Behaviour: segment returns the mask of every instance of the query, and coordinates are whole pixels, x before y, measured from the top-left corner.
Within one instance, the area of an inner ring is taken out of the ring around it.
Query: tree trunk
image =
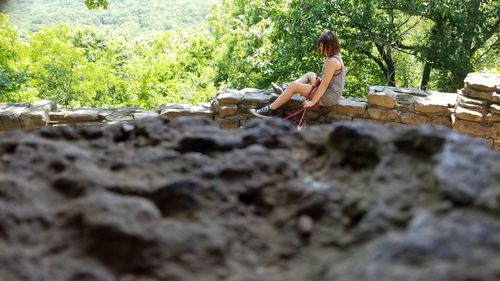
[[[428,82],[430,81],[430,76],[431,70],[432,68],[430,63],[428,62],[426,62],[424,66],[424,68],[421,82],[420,89],[425,90],[427,89]]]
[[[446,90],[454,92],[458,89],[462,89],[464,86],[464,81],[469,72],[473,72],[472,68],[468,68],[458,72],[452,72],[452,79],[450,82],[450,88]]]
[[[375,43],[376,47],[385,64],[386,68],[385,69],[385,74],[387,81],[387,85],[395,87],[396,85],[396,78],[395,80],[396,73],[395,64],[393,59],[392,58],[391,48],[387,46],[387,52],[385,49],[383,45]]]
[[[396,72],[394,63],[391,58],[391,61],[386,63],[388,64],[387,65],[388,73],[386,74],[388,82],[388,86],[392,86],[395,87],[396,85]]]

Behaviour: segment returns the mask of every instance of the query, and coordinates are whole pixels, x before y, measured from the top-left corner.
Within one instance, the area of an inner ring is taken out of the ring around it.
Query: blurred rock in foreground
[[[482,141],[453,133],[446,128],[416,127],[393,128],[367,123],[341,123],[311,127],[298,132],[279,120],[251,120],[242,130],[226,131],[207,119],[178,119],[172,120],[144,119],[136,124],[119,125],[82,129],[46,127],[37,132],[10,131],[0,134],[0,280],[5,281],[109,281],[118,280],[161,281],[205,280],[249,281],[452,280],[498,280],[500,275],[500,152],[492,150]]]

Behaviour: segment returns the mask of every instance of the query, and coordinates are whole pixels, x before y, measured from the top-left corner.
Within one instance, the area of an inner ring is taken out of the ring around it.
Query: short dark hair
[[[322,55],[329,57],[331,57],[340,53],[340,41],[338,37],[334,32],[330,31],[327,31],[322,34],[318,40],[317,47],[320,52],[322,52]],[[320,45],[322,44],[323,46],[323,50],[320,50]]]

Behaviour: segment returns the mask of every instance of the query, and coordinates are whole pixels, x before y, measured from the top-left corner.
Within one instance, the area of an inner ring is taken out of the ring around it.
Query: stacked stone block
[[[238,128],[254,116],[249,113],[250,108],[258,108],[267,104],[275,100],[279,96],[270,89],[254,89],[249,88],[241,90],[222,89],[215,98],[213,105],[215,112],[215,119],[222,128],[231,129]],[[366,102],[353,100],[342,99],[339,104],[329,107],[322,107],[317,110],[310,110],[307,115],[307,121],[311,124],[316,124],[337,121],[350,121],[354,118],[363,118],[366,108]],[[276,113],[280,116],[286,116],[302,108],[302,104],[304,97],[298,96],[294,96],[290,102]]]
[[[221,128],[228,129],[235,129],[241,127],[246,122],[254,116],[248,111],[252,108],[258,108],[276,99],[277,95],[270,89],[262,89],[246,88],[241,90],[225,89],[225,88],[219,91],[212,104],[215,113],[214,120],[218,123]]]
[[[368,107],[364,119],[370,119],[375,120],[381,122],[398,122],[398,112],[396,109],[396,99],[397,95],[391,88],[387,87],[370,87],[368,95]]]
[[[455,110],[455,119],[453,125],[455,131],[487,139],[490,144],[496,148],[500,148],[500,76],[476,73],[471,73],[465,78],[464,89],[460,92]]]
[[[457,95],[452,93],[426,92],[415,89],[407,89],[392,87],[370,87],[368,95],[368,107],[367,112],[364,118],[386,123],[416,125],[420,124],[441,125],[451,127],[452,121],[453,108],[455,107]]]
[[[56,104],[52,101],[42,100],[32,105],[28,104],[0,104],[0,131],[17,129],[30,130],[41,128],[45,126],[51,126],[55,127],[68,126],[76,128],[82,128],[117,123],[130,123],[136,120],[144,118],[163,116],[167,118],[173,118],[183,116],[201,116],[213,119],[213,111],[210,104],[195,105],[171,104],[164,104],[157,110],[144,110],[138,107],[133,107],[114,109],[103,109],[97,108],[75,109],[65,108],[57,109]]]
[[[54,102],[46,100],[42,100],[32,105],[23,103],[19,104],[0,104],[0,130],[26,129],[27,130],[38,128],[49,125],[50,118],[48,113],[56,109],[56,105]]]
[[[213,112],[211,108],[210,104],[206,103],[199,105],[180,104],[168,103],[170,104],[165,104],[160,107],[157,115],[169,118],[174,118],[184,116],[188,117],[199,116],[208,118],[213,119]],[[150,113],[151,116],[155,114]]]
[[[49,113],[50,119],[50,125],[54,127],[67,126],[78,128],[82,128],[96,126],[100,126],[105,124],[122,123],[129,123],[145,116],[157,116],[158,112],[145,111],[137,107],[128,107],[130,108],[112,109],[101,109],[97,108],[79,109],[68,109],[66,108],[53,111]]]

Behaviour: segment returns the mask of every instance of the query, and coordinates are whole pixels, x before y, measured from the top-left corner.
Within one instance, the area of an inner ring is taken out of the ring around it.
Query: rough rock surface
[[[0,135],[0,281],[47,280],[87,281],[220,280],[234,281],[419,280],[498,280],[500,273],[500,152],[491,150],[483,141],[454,133],[445,128],[419,127],[393,128],[375,124],[354,122],[314,126],[298,132],[280,120],[252,120],[242,129],[229,132],[219,129],[215,123],[204,118],[151,119],[143,118],[134,125],[126,124],[82,129],[46,127],[36,132],[9,131]]]

